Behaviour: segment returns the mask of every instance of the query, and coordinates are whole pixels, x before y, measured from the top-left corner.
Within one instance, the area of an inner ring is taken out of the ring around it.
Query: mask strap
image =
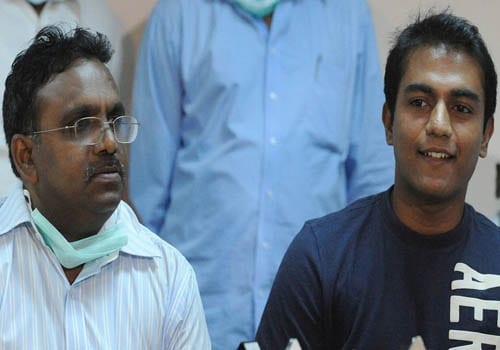
[[[33,211],[32,206],[31,197],[29,191],[27,189],[23,189],[23,193],[26,201],[31,212]]]

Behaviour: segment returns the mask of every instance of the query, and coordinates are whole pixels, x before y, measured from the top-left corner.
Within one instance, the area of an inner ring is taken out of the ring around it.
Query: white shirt
[[[129,106],[132,74],[128,77],[122,76],[124,64],[131,64],[124,58],[131,55],[125,55],[124,51],[127,46],[123,46],[123,31],[119,22],[113,15],[105,1],[99,0],[49,0],[43,9],[39,17],[27,0],[0,0],[0,32],[3,33],[0,37],[0,101],[2,101],[5,87],[5,80],[10,71],[12,63],[17,54],[27,48],[39,29],[47,25],[66,23],[70,26],[80,25],[106,34],[112,43],[115,53],[109,64],[110,69],[120,87],[121,95],[125,105]],[[3,129],[3,115],[0,107],[0,197],[8,194],[19,180],[15,176],[12,170],[8,155],[8,150]]]
[[[59,263],[31,222],[31,215],[20,188],[11,193],[0,206],[0,349],[121,349],[207,349],[211,347],[196,279],[192,268],[179,252],[139,223],[133,212],[123,201],[107,223],[119,221],[125,225],[129,243],[118,252],[86,264],[74,283],[70,285]]]

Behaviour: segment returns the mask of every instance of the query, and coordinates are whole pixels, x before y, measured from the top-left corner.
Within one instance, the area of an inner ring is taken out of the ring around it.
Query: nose
[[[101,135],[101,139],[99,143],[95,145],[99,152],[103,150],[110,154],[114,154],[117,150],[118,146],[111,123],[105,123],[102,130]]]
[[[452,129],[450,117],[445,103],[439,102],[441,103],[436,104],[431,113],[427,122],[426,127],[426,131],[428,135],[433,135],[439,137],[450,137],[452,133]]]

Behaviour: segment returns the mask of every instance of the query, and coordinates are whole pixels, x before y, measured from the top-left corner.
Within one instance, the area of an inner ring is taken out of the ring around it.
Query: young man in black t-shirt
[[[388,191],[359,200],[341,211],[306,223],[287,251],[277,275],[257,333],[257,339],[262,349],[283,349],[289,338],[297,338],[304,349],[408,349],[413,337],[421,335],[428,349],[480,349],[484,346],[500,347],[500,229],[465,202],[467,187],[479,157],[486,157],[488,144],[493,132],[493,116],[496,105],[497,78],[493,62],[476,26],[447,12],[420,18],[401,32],[388,57],[385,75],[386,102],[383,108],[383,120],[388,144],[393,145],[396,163],[395,184]]]

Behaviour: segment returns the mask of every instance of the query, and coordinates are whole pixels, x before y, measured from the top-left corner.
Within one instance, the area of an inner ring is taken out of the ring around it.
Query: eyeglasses
[[[63,127],[31,132],[34,135],[56,131],[74,129],[74,139],[81,145],[90,146],[99,144],[102,140],[107,125],[113,132],[115,140],[120,143],[125,144],[132,143],[136,138],[140,124],[134,117],[128,116],[120,116],[110,121],[105,121],[101,118],[97,117],[85,117],[77,120],[73,125]]]

